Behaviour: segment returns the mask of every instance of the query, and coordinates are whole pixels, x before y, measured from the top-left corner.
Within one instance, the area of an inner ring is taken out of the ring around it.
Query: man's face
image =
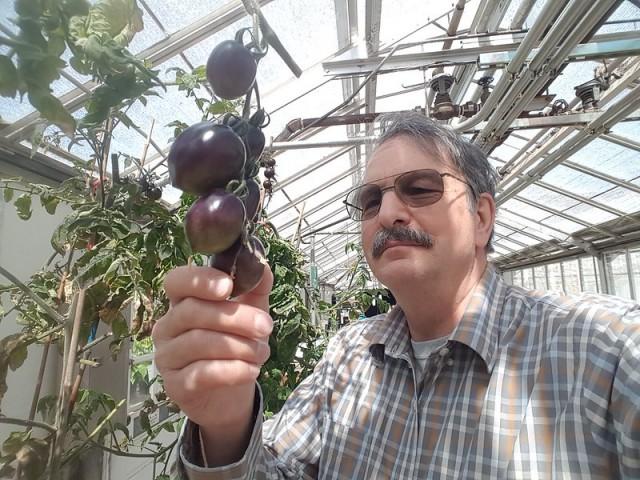
[[[392,188],[384,192],[378,215],[362,222],[362,242],[366,258],[375,276],[393,291],[399,292],[411,282],[458,281],[473,267],[478,245],[483,245],[477,234],[477,215],[470,210],[466,184],[449,176],[443,176],[444,192],[441,199],[430,205],[419,207],[412,207],[403,203]],[[421,169],[434,169],[441,173],[449,173],[459,178],[463,178],[450,164],[448,160],[441,159],[434,148],[431,154],[410,138],[402,135],[388,140],[375,150],[366,168],[364,183],[376,183],[382,188],[392,186],[396,176],[406,172]],[[379,232],[393,227],[403,227],[426,234],[431,240],[431,246],[419,245],[411,241],[387,241],[381,253],[374,254],[374,240]]]

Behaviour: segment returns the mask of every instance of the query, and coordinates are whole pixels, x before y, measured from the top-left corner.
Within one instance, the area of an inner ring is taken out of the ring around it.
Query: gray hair
[[[417,112],[403,112],[383,114],[377,120],[380,124],[380,134],[374,146],[374,150],[392,138],[403,135],[412,138],[417,144],[426,149],[436,149],[441,159],[450,162],[455,169],[468,182],[469,188],[468,200],[471,209],[475,209],[481,193],[489,193],[494,199],[498,176],[484,152],[477,146],[449,127],[438,123]],[[485,249],[487,253],[493,252],[492,242],[494,234],[493,228]]]

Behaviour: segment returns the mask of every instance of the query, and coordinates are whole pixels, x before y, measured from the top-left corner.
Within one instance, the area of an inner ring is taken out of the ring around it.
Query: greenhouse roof
[[[361,122],[383,112],[415,110],[450,124],[482,147],[500,174],[493,260],[500,268],[507,269],[640,241],[640,1],[636,0],[459,0],[452,2],[403,0],[137,0],[143,12],[144,29],[135,36],[128,50],[157,68],[168,89],[144,103],[135,102],[127,113],[135,126],[118,125],[113,134],[111,151],[122,154],[120,172],[132,172],[125,155],[140,158],[151,133],[144,166],[159,175],[164,200],[172,206],[181,194],[169,184],[166,160],[175,120],[191,124],[201,120],[201,112],[175,85],[175,67],[188,71],[205,63],[213,47],[244,27],[252,28],[259,10],[303,73],[297,78],[274,48],[260,61],[257,80],[262,104],[271,117],[266,129],[267,147],[276,160],[276,181],[272,196],[265,201],[269,218],[283,237],[296,241],[318,269],[320,280],[335,285],[354,256],[344,245],[359,239],[359,225],[348,219],[342,201],[346,192],[359,181],[377,124]],[[45,139],[58,129],[44,122],[27,100],[0,97],[0,173],[15,172],[15,166],[55,181],[65,177],[74,159],[87,159],[88,145],[76,144],[67,152],[68,138],[29,158],[34,129],[44,128]],[[67,65],[61,78],[52,83],[53,92],[77,119],[84,114],[84,103],[97,84]],[[0,0],[0,30],[5,36],[16,32],[11,0]],[[0,45],[0,55],[10,50]]]

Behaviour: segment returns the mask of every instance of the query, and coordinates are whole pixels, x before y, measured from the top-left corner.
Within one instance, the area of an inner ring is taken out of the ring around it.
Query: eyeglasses
[[[363,184],[350,191],[343,202],[351,219],[358,221],[368,220],[376,216],[380,209],[384,192],[393,189],[400,200],[405,204],[411,207],[421,207],[436,203],[442,198],[444,187],[443,177],[448,176],[469,185],[466,181],[449,173],[441,173],[432,169],[421,169],[404,173],[396,177],[392,186],[382,188],[374,183]]]

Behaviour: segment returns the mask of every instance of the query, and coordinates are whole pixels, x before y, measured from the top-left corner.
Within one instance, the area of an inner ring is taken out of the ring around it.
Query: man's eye
[[[413,196],[424,195],[429,195],[431,194],[438,193],[438,191],[427,187],[413,186],[406,188],[406,194],[409,195]]]
[[[358,200],[361,209],[364,210],[374,207],[377,202],[378,204],[378,199],[376,195],[371,192],[363,192],[360,196]]]
[[[367,198],[363,200],[361,204],[364,211],[372,209],[377,208],[377,207],[379,203],[377,199],[375,198]]]

